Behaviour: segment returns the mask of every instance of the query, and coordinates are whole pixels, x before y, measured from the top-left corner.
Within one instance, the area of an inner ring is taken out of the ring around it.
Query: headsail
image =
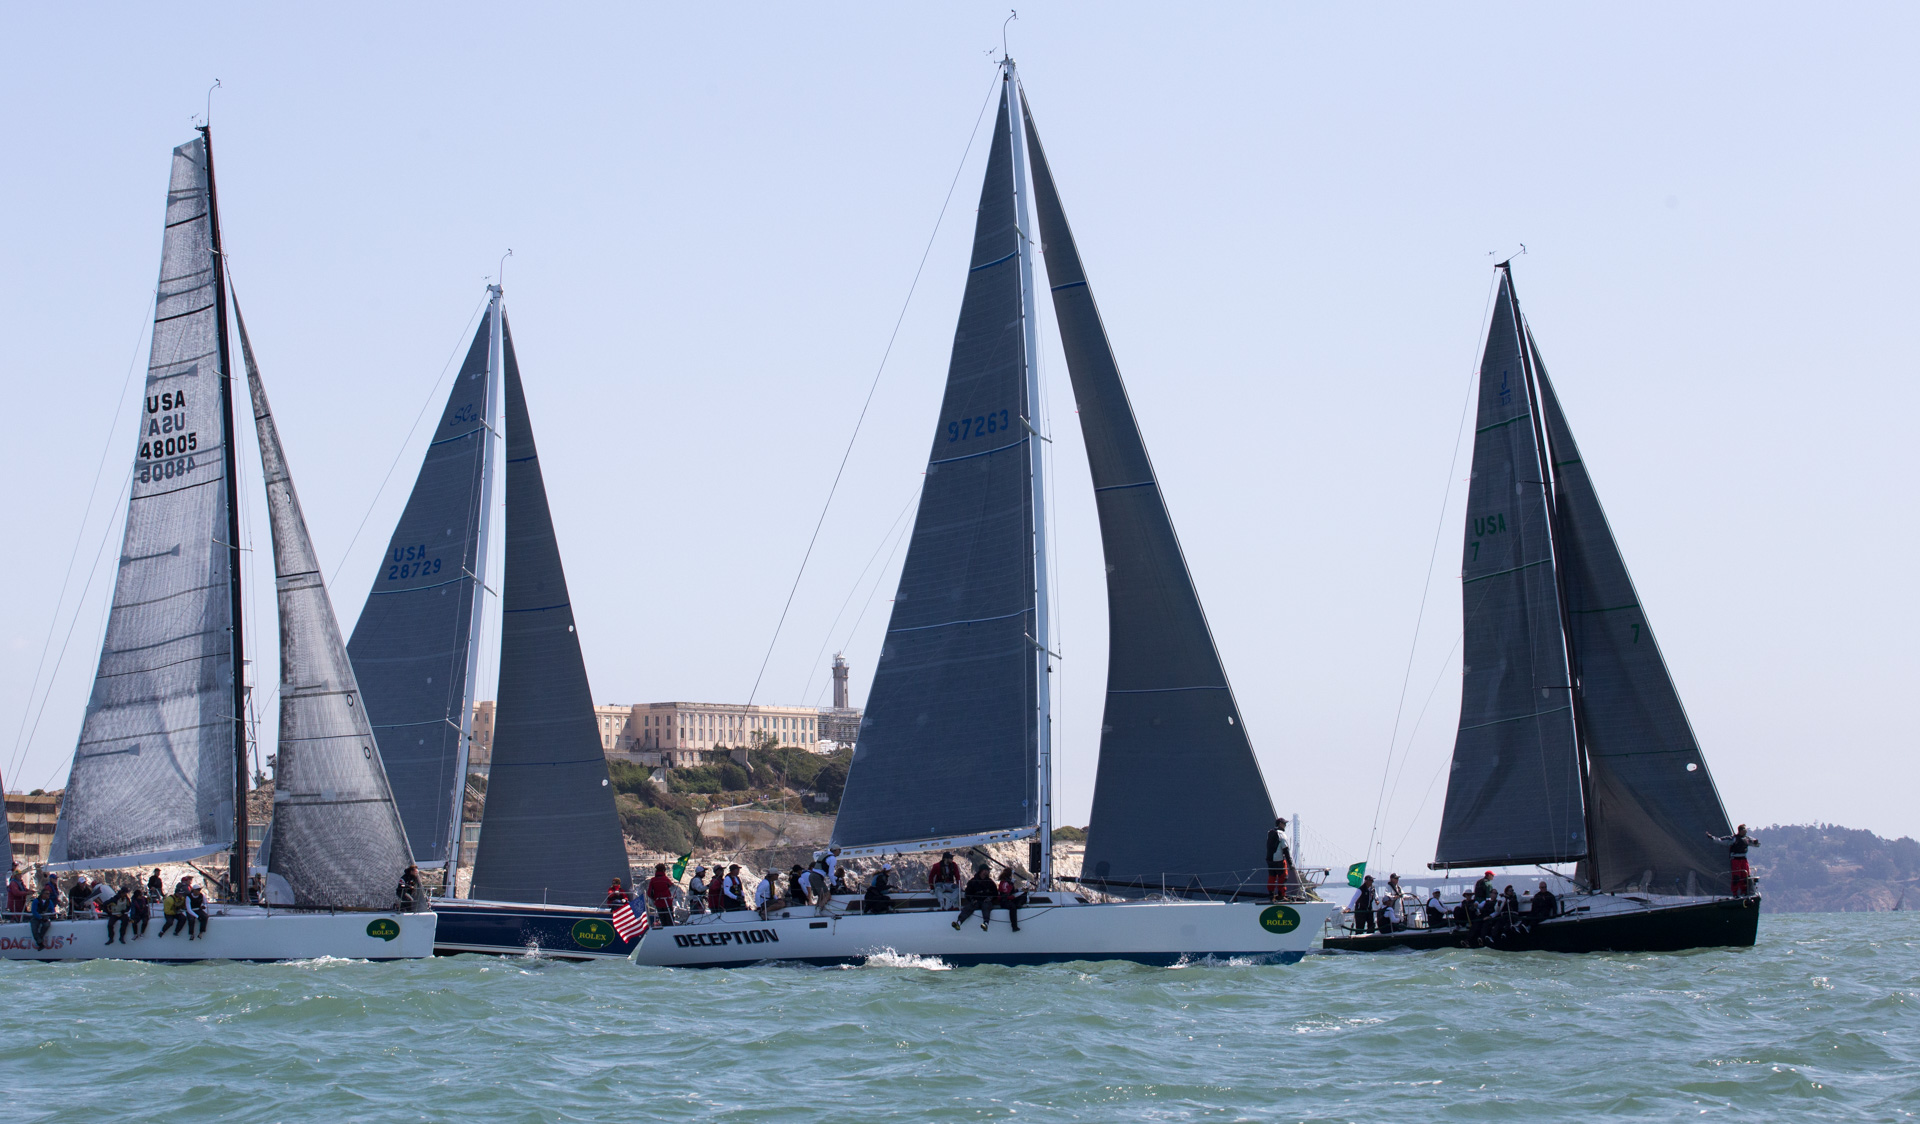
[[[1107,572],[1109,646],[1108,681],[1093,807],[1082,880],[1122,894],[1167,888],[1233,889],[1265,865],[1260,843],[1275,814],[1151,464],[1025,98],[1022,98],[1040,231],[1054,307],[1091,468]]]
[[[347,647],[408,838],[423,866],[447,861],[464,780],[464,732],[470,728],[472,644],[485,525],[484,502],[489,463],[489,348],[493,312],[483,320],[456,378],[415,483]]]
[[[1037,616],[1030,422],[1011,130],[1012,81],[1004,82],[980,198],[970,269],[954,340],[946,388],[906,559],[834,831],[835,844],[857,847],[1005,833],[1030,834],[1039,821],[1039,740],[1035,648]]]
[[[1725,880],[1726,851],[1707,836],[1731,834],[1728,819],[1578,449],[1536,349],[1531,350],[1554,471],[1560,534],[1557,544],[1581,700],[1593,824],[1587,874],[1599,889],[1638,888],[1690,894]]]
[[[498,703],[487,794],[470,895],[480,899],[582,905],[601,905],[610,879],[630,880],[630,868],[609,775],[510,332],[502,320],[505,363],[506,499],[505,567]]]
[[[1510,278],[1503,272],[1481,366],[1475,441],[1465,527],[1462,579],[1464,627],[1461,713],[1436,857],[1436,866],[1531,864],[1575,860],[1587,854],[1581,779],[1551,539],[1546,474],[1520,338],[1521,324]]]
[[[394,900],[393,887],[412,857],[303,516],[237,300],[235,314],[256,422],[273,544],[280,636],[280,717],[268,876],[284,880],[297,905],[388,909]]]
[[[234,635],[225,422],[222,409],[221,292],[215,267],[211,184],[205,136],[174,149],[149,365],[123,543],[102,651],[49,855],[53,870],[180,861],[228,849],[235,840],[236,750]]]

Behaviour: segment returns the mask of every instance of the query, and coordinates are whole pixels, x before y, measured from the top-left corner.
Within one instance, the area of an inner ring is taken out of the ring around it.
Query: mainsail
[[[1587,874],[1598,889],[1638,888],[1685,894],[1720,884],[1726,876],[1726,851],[1708,835],[1730,835],[1729,821],[1561,407],[1528,330],[1527,334],[1552,460],[1559,520],[1557,542],[1585,741],[1593,837],[1587,864]]]
[[[506,502],[505,561],[498,703],[487,796],[472,877],[471,897],[490,900],[599,906],[610,879],[630,880],[630,868],[601,740],[511,336],[502,319],[505,362]]]
[[[1083,881],[1122,894],[1167,888],[1231,890],[1266,865],[1260,843],[1276,815],[1159,487],[1024,95],[1022,107],[1033,170],[1038,221],[1056,315],[1091,469],[1107,573],[1109,648],[1107,691]]]
[[[1029,833],[1040,821],[1038,772],[1040,748],[1035,649],[1041,631],[1037,601],[1031,421],[1021,278],[1022,235],[1017,222],[1010,69],[999,104],[978,211],[970,268],[916,519],[833,836],[837,845],[857,847],[1005,833]]]
[[[235,843],[236,741],[235,627],[226,412],[224,405],[223,295],[216,263],[208,141],[204,135],[174,149],[148,371],[124,535],[105,638],[49,855],[51,869],[133,866],[190,859],[229,848]]]
[[[280,717],[268,876],[284,880],[297,905],[351,908],[389,908],[394,900],[393,887],[412,857],[303,516],[237,300],[235,314],[256,424],[272,535],[280,632]]]
[[[1550,527],[1547,476],[1521,343],[1521,322],[1509,275],[1503,273],[1480,370],[1476,432],[1467,504],[1462,576],[1464,626],[1461,710],[1435,866],[1531,864],[1575,860],[1587,855],[1582,787]]]
[[[489,443],[489,344],[495,312],[491,308],[475,335],[431,439],[411,495],[395,529],[347,648],[415,859],[429,865],[447,861],[463,786],[464,739],[470,727],[471,650],[480,583]]]

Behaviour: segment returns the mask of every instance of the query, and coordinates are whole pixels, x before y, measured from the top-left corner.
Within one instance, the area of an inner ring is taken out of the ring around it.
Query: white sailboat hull
[[[43,949],[36,949],[28,922],[0,923],[0,959],[58,961],[109,959],[185,962],[207,960],[284,961],[327,957],[374,960],[414,959],[431,956],[438,917],[433,913],[364,912],[332,913],[229,906],[215,910],[204,936],[191,940],[177,932],[159,936],[164,920],[156,915],[143,936],[107,945],[107,922],[103,919],[53,921]]]
[[[1251,958],[1288,964],[1301,958],[1320,934],[1325,919],[1335,908],[1331,903],[1300,902],[1279,906],[1245,903],[1179,901],[1094,904],[1080,902],[1070,894],[1055,894],[1047,905],[1036,899],[1019,910],[1020,931],[1014,932],[999,908],[984,932],[977,912],[955,931],[956,911],[922,911],[879,914],[845,913],[817,916],[812,906],[782,911],[765,920],[753,911],[695,915],[682,924],[652,929],[629,956],[635,964],[660,967],[739,967],[773,961],[825,964],[859,963],[880,955],[932,957],[950,965],[1019,964],[1112,960],[1168,965],[1205,959]]]

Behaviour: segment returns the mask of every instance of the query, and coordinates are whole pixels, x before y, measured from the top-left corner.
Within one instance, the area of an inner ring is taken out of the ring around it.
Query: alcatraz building
[[[704,753],[736,751],[742,755],[764,732],[772,735],[780,746],[827,753],[841,744],[852,744],[848,731],[858,732],[858,709],[671,701],[635,704],[596,704],[595,717],[604,753],[611,757],[648,767],[702,765]],[[492,700],[476,703],[470,764],[472,771],[485,773],[490,759],[495,714]]]

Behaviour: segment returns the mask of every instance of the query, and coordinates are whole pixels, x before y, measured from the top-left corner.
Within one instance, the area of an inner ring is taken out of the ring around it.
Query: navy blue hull
[[[609,910],[579,907],[436,899],[432,906],[440,918],[434,944],[435,955],[470,953],[502,955],[533,955],[576,960],[625,958],[632,950],[634,942],[622,940],[611,924]]]

